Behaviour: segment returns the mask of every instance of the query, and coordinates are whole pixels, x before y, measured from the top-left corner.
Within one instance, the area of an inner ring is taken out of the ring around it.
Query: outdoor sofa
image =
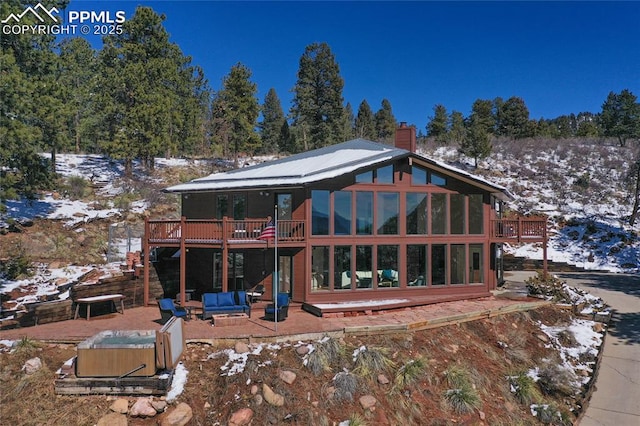
[[[238,291],[211,293],[204,293],[202,296],[203,319],[208,319],[214,314],[241,313],[245,313],[250,316],[251,307],[248,301],[246,291],[242,291]]]

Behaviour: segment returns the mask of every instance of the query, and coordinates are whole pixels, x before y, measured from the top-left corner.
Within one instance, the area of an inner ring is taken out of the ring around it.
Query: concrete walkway
[[[640,426],[640,276],[623,274],[589,273],[556,273],[571,286],[581,288],[598,297],[602,298],[613,310],[611,325],[605,343],[602,361],[596,383],[596,389],[592,396],[580,426]]]

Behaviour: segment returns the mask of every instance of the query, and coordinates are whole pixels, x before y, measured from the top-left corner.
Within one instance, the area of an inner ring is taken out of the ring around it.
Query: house
[[[370,310],[488,296],[501,279],[501,243],[507,241],[542,241],[546,249],[546,218],[501,219],[502,202],[511,197],[507,189],[479,177],[417,154],[415,129],[403,123],[397,128],[395,146],[357,139],[253,166],[215,174],[170,187],[165,191],[182,195],[182,216],[180,220],[147,219],[145,228],[144,253],[169,253],[179,271],[179,288],[165,289],[166,297],[193,291],[197,299],[201,293],[245,289],[264,284],[266,298],[271,298],[276,275],[278,292],[288,292],[292,300],[317,314],[360,304]],[[144,256],[145,302],[149,303],[148,286],[149,268],[163,262],[159,257]],[[265,238],[263,232],[273,214],[277,228],[272,238]]]

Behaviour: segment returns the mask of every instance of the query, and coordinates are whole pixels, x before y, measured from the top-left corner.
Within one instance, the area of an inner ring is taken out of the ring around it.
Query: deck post
[[[221,266],[222,266],[222,284],[221,282],[222,291],[224,292],[228,291],[228,245],[227,243],[231,232],[229,228],[229,221],[227,216],[223,216],[222,223],[222,233],[223,237]]]
[[[144,261],[143,266],[143,302],[144,306],[149,305],[149,279],[150,273],[149,269],[151,265],[150,260],[149,231],[150,232],[149,220],[148,217],[145,217],[144,229],[143,244],[143,257]]]
[[[180,232],[180,293],[180,305],[184,306],[185,302],[186,290],[186,246],[185,242],[186,234],[185,232],[186,228],[186,217],[181,215]]]

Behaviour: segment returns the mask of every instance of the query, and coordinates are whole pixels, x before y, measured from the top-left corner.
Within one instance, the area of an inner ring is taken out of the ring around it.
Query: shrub
[[[331,338],[325,338],[315,346],[315,350],[309,354],[306,360],[306,366],[316,376],[320,374],[324,371],[330,370],[330,366],[340,360],[343,349],[338,340]]]
[[[521,372],[519,374],[508,377],[510,385],[511,391],[514,395],[517,401],[522,404],[529,404],[540,399],[540,394],[534,380],[525,373]]]
[[[67,193],[70,198],[75,200],[84,198],[88,191],[89,187],[89,182],[84,178],[80,176],[69,176],[66,183],[65,189]]]
[[[30,276],[32,273],[32,266],[30,258],[27,256],[26,251],[22,245],[18,242],[15,246],[12,256],[4,262],[0,262],[0,274],[5,276],[6,279],[10,280],[14,280],[21,276]]]
[[[395,366],[394,362],[387,357],[385,349],[381,348],[363,347],[358,352],[355,361],[355,367],[353,373],[361,377],[370,377],[382,371],[384,371]]]
[[[424,375],[426,371],[426,359],[420,357],[409,361],[400,368],[396,374],[394,382],[394,389],[401,389],[417,381],[420,377]]]
[[[561,367],[562,366],[552,363],[548,363],[540,369],[538,384],[544,395],[554,396],[552,395],[570,396],[575,393],[575,374],[571,371]]]
[[[358,380],[356,376],[346,371],[344,371],[336,374],[333,379],[335,388],[334,399],[341,401],[345,400],[352,401],[358,387]]]
[[[480,398],[478,393],[471,382],[469,372],[464,368],[457,366],[451,366],[445,371],[445,375],[449,388],[444,393],[444,399],[448,405],[455,413],[460,414],[469,413],[480,406]]]

